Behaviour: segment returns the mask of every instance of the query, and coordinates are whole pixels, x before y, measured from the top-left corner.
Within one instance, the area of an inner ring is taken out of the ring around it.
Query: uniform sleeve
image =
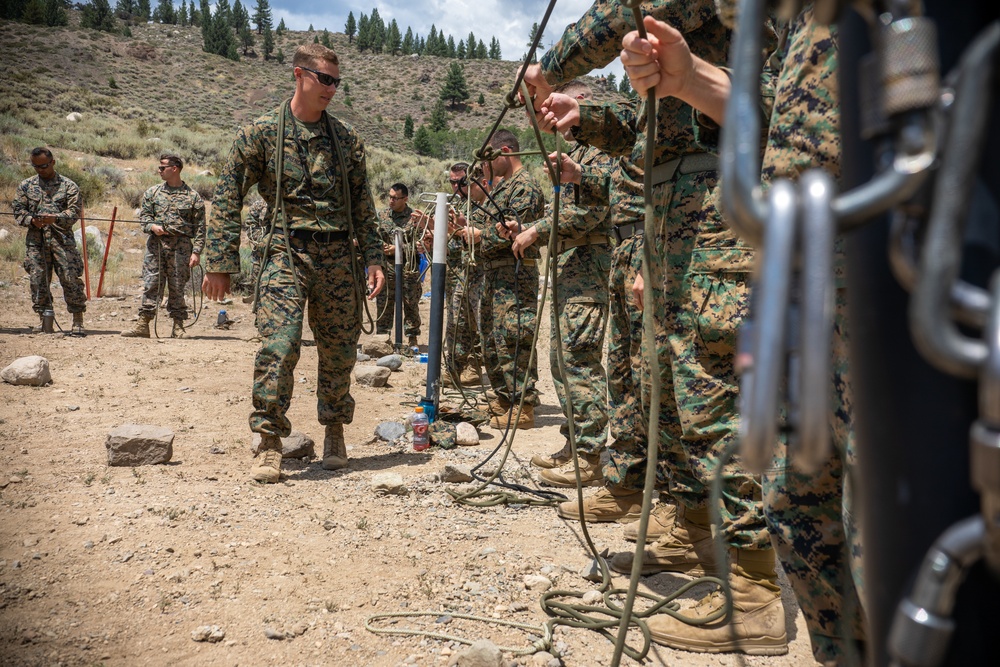
[[[192,220],[194,232],[192,239],[192,252],[201,255],[203,251],[205,243],[206,227],[206,207],[203,199],[196,191],[192,191],[194,195],[194,200],[192,210]]]
[[[612,156],[627,157],[631,155],[637,139],[637,113],[635,107],[629,104],[600,103],[580,103],[580,126],[574,129],[574,135],[580,142],[596,147]]]
[[[30,200],[28,196],[28,181],[26,180],[19,184],[12,202],[12,209],[15,216],[16,223],[20,226],[27,227],[31,224],[33,213],[30,206]]]
[[[266,167],[266,148],[262,132],[253,124],[240,129],[219,178],[214,197],[212,214],[206,228],[204,247],[204,264],[206,273],[237,273],[240,269],[239,250],[243,201],[250,188],[258,182]]]
[[[151,233],[151,225],[156,224],[155,211],[155,197],[156,185],[154,187],[147,189],[143,195],[139,219],[140,219],[142,231],[147,234]]]
[[[56,215],[58,227],[66,231],[71,231],[73,226],[80,217],[81,211],[81,198],[79,188],[76,183],[68,179],[62,178],[66,191],[65,208]]]
[[[367,178],[366,154],[364,144],[360,136],[354,133],[350,157],[351,165],[349,180],[352,201],[351,206],[355,234],[366,266],[376,265],[384,267],[386,263],[379,232],[376,211]]]
[[[568,26],[555,46],[545,53],[540,62],[545,77],[553,85],[565,82],[606,66],[619,57],[623,37],[635,28],[635,20],[631,11],[620,0],[597,0],[577,22]],[[715,7],[713,0],[655,0],[642,5],[643,14],[671,24],[685,34],[698,29],[705,21],[714,19]]]
[[[560,206],[558,228],[558,235],[563,238],[579,238],[596,231],[606,230],[610,212],[608,200],[599,205],[592,202],[584,203],[584,198],[581,193],[580,204],[576,203],[575,191],[577,186],[569,185],[563,187],[560,198]],[[615,160],[600,150],[589,148],[582,155],[581,165],[590,172],[609,175],[615,166]],[[546,244],[552,228],[552,215],[547,215],[535,223],[534,227],[539,234],[539,241]]]

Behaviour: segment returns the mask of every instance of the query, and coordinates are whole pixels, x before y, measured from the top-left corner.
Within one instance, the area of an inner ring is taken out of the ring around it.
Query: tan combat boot
[[[656,615],[646,620],[653,641],[671,648],[702,653],[723,653],[736,652],[759,656],[782,655],[787,653],[787,639],[780,587],[776,583],[774,552],[770,549],[756,551],[739,549],[730,549],[731,564],[729,579],[733,605],[733,612],[728,622],[719,620],[699,625],[690,625],[667,615]],[[717,590],[700,601],[687,615],[701,619],[723,606],[724,598]]]
[[[661,502],[652,509],[648,520],[646,536],[646,543],[654,542],[672,529],[676,521],[677,513],[677,506],[672,502]],[[627,541],[636,542],[638,538],[638,522],[634,522],[624,526],[623,536]]]
[[[693,576],[712,574],[717,570],[707,508],[699,509],[685,509],[679,512],[676,522],[669,533],[664,534],[643,551],[642,574],[651,574],[667,571],[687,574]],[[622,552],[614,555],[609,564],[612,570],[630,575],[634,558],[634,552]]]
[[[344,437],[344,433],[343,424],[332,424],[326,426],[324,442],[324,450],[322,464],[322,468],[326,470],[337,470],[347,467],[349,460],[346,449],[346,443]]]
[[[503,430],[507,428],[509,422],[512,429],[516,425],[517,429],[522,430],[529,429],[534,427],[534,406],[526,404],[522,407],[518,419],[514,419],[518,409],[517,405],[510,406],[506,411],[500,414],[493,412],[495,405],[491,402],[490,408],[493,413],[490,423],[495,429]],[[498,399],[500,407],[507,402],[502,399]]]
[[[589,522],[635,521],[641,516],[642,492],[607,486],[603,486],[594,494],[584,499],[583,506],[584,518]],[[579,504],[575,499],[558,504],[557,513],[561,518],[580,520]]]
[[[481,384],[481,373],[478,366],[466,366],[461,372],[460,377],[460,381],[463,386],[475,386]]]
[[[41,313],[37,313],[39,320],[38,324],[30,327],[30,333],[35,334],[39,333],[43,333],[44,329],[44,318]]]
[[[184,320],[180,318],[173,318],[173,321],[171,333],[171,338],[183,338],[185,334]]]
[[[604,478],[600,454],[592,454],[578,453],[578,458],[580,473],[580,481],[582,486],[595,486],[603,484]],[[577,481],[575,467],[570,463],[561,468],[543,469],[539,474],[540,483],[549,486],[572,488],[577,486]]]
[[[441,373],[440,383],[442,387],[449,387],[456,388],[457,386],[452,374],[450,370],[444,369]]]
[[[72,329],[69,335],[81,337],[86,336],[86,333],[84,329],[83,312],[73,313]]]
[[[572,457],[569,442],[566,442],[561,449],[554,453],[550,454],[537,454],[532,457],[531,464],[537,467],[545,469],[557,468],[562,466],[571,461]]]
[[[412,349],[414,347],[419,347],[418,340],[416,336],[409,336],[407,340],[407,346]]]
[[[121,337],[134,337],[149,338],[150,336],[149,324],[153,318],[153,314],[144,313],[140,313],[137,321],[135,325],[132,329],[121,332]]]
[[[258,447],[256,456],[258,460],[255,466],[251,468],[251,477],[256,481],[267,483],[277,483],[280,478],[280,471],[282,456],[282,445],[279,436],[268,434],[262,434],[260,443]]]

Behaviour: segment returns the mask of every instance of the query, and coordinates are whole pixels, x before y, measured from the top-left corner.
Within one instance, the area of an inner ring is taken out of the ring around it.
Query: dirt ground
[[[471,640],[487,638],[504,647],[527,649],[539,633],[456,618],[458,613],[539,626],[549,618],[539,607],[540,591],[526,589],[525,576],[545,575],[556,588],[584,592],[598,587],[578,574],[590,559],[579,524],[559,519],[552,508],[521,505],[475,508],[453,503],[445,489],[469,487],[438,481],[445,464],[474,466],[499,443],[501,433],[484,426],[481,446],[415,453],[409,445],[373,441],[373,430],[381,420],[402,420],[421,391],[427,367],[408,360],[386,388],[353,387],[358,411],[346,431],[351,464],[347,470],[327,472],[316,461],[286,460],[281,484],[266,486],[250,481],[248,414],[255,332],[249,307],[239,300],[224,306],[236,323],[228,332],[214,328],[219,304],[208,304],[186,339],[123,339],[118,335],[136,316],[139,285],[127,297],[95,300],[88,305],[86,339],[27,334],[33,322],[26,277],[0,286],[0,367],[23,355],[41,354],[50,361],[53,384],[39,388],[0,386],[0,665],[447,665],[463,647],[456,641],[376,634],[366,629],[366,618],[383,612],[429,612],[429,617],[380,620],[379,628],[422,627]],[[539,344],[542,401],[535,430],[518,433],[504,473],[508,479],[533,485],[528,460],[533,453],[559,449],[561,416],[548,369],[548,343]],[[128,423],[163,425],[176,433],[170,464],[134,468],[108,467],[104,443],[109,429]],[[650,665],[813,665],[802,619],[787,584],[783,584],[791,651],[784,657],[703,656],[654,646],[647,657]],[[553,641],[564,665],[600,667],[612,663],[613,643],[592,630],[558,628]],[[323,432],[315,417],[316,348],[304,347],[289,416],[294,426],[321,443]],[[618,524],[588,526],[597,549],[630,550]],[[405,478],[407,495],[380,495],[371,490],[372,475],[392,471]],[[666,593],[685,583],[684,577],[663,574],[643,579],[640,590]],[[193,641],[192,632],[203,626],[218,626],[225,635],[218,643]],[[546,665],[547,660],[506,653],[505,665]],[[65,328],[70,320],[56,288],[57,317]],[[160,336],[169,335],[169,320],[162,314]],[[428,306],[421,341],[426,351]],[[615,577],[615,586],[627,587],[627,577]]]

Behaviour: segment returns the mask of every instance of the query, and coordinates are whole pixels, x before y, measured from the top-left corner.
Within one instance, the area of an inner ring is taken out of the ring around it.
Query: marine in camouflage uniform
[[[480,307],[482,342],[486,371],[503,411],[517,408],[523,395],[525,409],[523,415],[532,415],[534,407],[539,401],[535,385],[537,381],[537,360],[531,360],[536,321],[538,292],[538,249],[533,247],[529,248],[517,269],[511,250],[511,240],[499,234],[494,224],[486,224],[483,228],[481,244],[477,258],[483,265],[484,275],[483,295]],[[491,191],[492,199],[508,218],[514,218],[510,211],[515,211],[522,224],[539,219],[544,215],[544,198],[540,187],[526,169],[518,168]],[[491,203],[486,203],[491,216],[496,214]],[[502,130],[494,135],[494,147],[501,134]],[[521,428],[531,425],[522,420]],[[508,132],[513,144],[517,140]],[[512,158],[501,157],[497,160],[508,160]],[[514,153],[519,149],[511,145]]]
[[[447,265],[446,300],[448,307],[444,345],[445,367],[454,380],[463,384],[478,384],[481,379],[481,355],[479,330],[480,312],[480,301],[472,296],[482,293],[483,274],[480,263],[468,263],[466,245],[458,236],[452,236],[447,244]],[[468,187],[452,183],[453,191],[462,198],[454,203],[458,214],[464,217],[467,212]],[[457,170],[453,168],[450,175],[452,179],[460,175],[468,179],[467,170]],[[469,215],[474,217],[483,215],[474,207]],[[461,380],[464,373],[466,381]]]
[[[245,222],[247,239],[251,247],[251,279],[255,281],[260,269],[264,246],[270,228],[271,218],[267,204],[262,198],[255,198],[250,206]]]
[[[143,263],[143,277],[144,289],[139,312],[140,317],[155,315],[156,309],[166,287],[168,302],[168,313],[174,321],[187,319],[188,313],[184,297],[184,289],[190,279],[191,269],[189,263],[193,255],[201,255],[204,246],[206,209],[202,197],[185,182],[176,187],[162,183],[148,189],[143,196],[140,215],[143,232],[148,235]],[[153,227],[158,225],[163,231],[162,235],[154,233]]]
[[[565,184],[560,191],[559,219],[556,228],[556,282],[553,286],[553,299],[550,311],[550,367],[557,395],[565,415],[572,409],[575,441],[578,453],[586,458],[592,481],[600,481],[600,456],[607,443],[608,408],[607,403],[607,373],[601,361],[608,313],[608,278],[611,266],[611,251],[609,240],[611,214],[608,206],[581,206],[573,184]],[[569,158],[591,169],[609,171],[616,167],[617,161],[592,146],[576,144],[567,153]],[[551,213],[519,234],[514,249],[522,245],[522,238],[533,239],[538,246],[547,245],[554,228]],[[567,475],[560,471],[542,470],[541,481],[554,486],[575,486],[575,474]],[[560,425],[560,433],[569,441],[569,422]],[[557,349],[562,348],[564,374],[559,367]],[[557,318],[561,338],[556,338]]]
[[[352,232],[372,279],[378,282],[384,258],[373,200],[368,186],[365,144],[352,126],[325,112],[332,86],[308,69],[323,68],[330,80],[340,75],[336,53],[317,44],[299,47],[294,58],[296,89],[293,100],[319,119],[314,123],[296,119],[288,102],[240,129],[218,183],[206,248],[207,283],[214,294],[217,275],[239,272],[240,213],[247,191],[255,184],[269,208],[278,206],[278,218],[270,250],[263,264],[256,322],[262,341],[254,362],[253,407],[249,420],[251,431],[262,434],[260,449],[265,460],[251,472],[257,481],[277,482],[280,474],[280,441],[276,436],[287,436],[292,429],[286,413],[290,405],[307,309],[318,355],[317,398],[318,421],[326,427],[323,467],[333,469],[348,465],[342,425],[352,422],[356,405],[349,388],[361,326],[359,307],[365,291],[363,269],[353,267]],[[276,180],[276,156],[280,150],[283,163],[280,192]],[[285,126],[279,139],[279,124]]]
[[[809,475],[796,470],[789,462],[784,439],[778,444],[773,461],[762,477],[765,514],[779,558],[795,592],[808,627],[814,656],[819,663],[840,664],[848,653],[847,641],[864,638],[861,532],[851,506],[849,470],[856,464],[852,423],[852,397],[848,358],[846,284],[843,272],[843,256],[839,255],[835,263],[836,288],[829,422],[833,446],[831,457],[819,471]],[[762,162],[762,175],[765,186],[780,178],[796,179],[806,170],[820,167],[836,179],[840,174],[839,95],[837,81],[837,29],[816,22],[811,4],[783,29],[774,59],[782,64],[773,81],[773,103],[767,135],[767,144]],[[721,15],[732,17],[735,9],[724,0],[719,3]]]
[[[378,213],[378,225],[382,243],[387,246],[394,246],[396,229],[403,230],[403,291],[404,335],[411,339],[420,335],[421,320],[419,310],[421,291],[419,264],[416,253],[412,252],[415,230],[409,219],[413,211],[408,205],[398,212],[388,207]],[[376,298],[378,314],[375,332],[392,336],[395,311],[395,258],[386,253],[386,287]]]
[[[83,262],[71,228],[81,216],[81,201],[79,189],[75,182],[53,171],[55,161],[48,149],[35,149],[31,161],[37,165],[46,165],[45,169],[35,169],[40,173],[26,179],[19,184],[12,203],[12,208],[17,224],[27,228],[24,267],[29,276],[33,310],[39,314],[54,307],[50,286],[54,270],[59,279],[68,311],[75,316],[86,312],[86,296],[82,280]],[[40,221],[50,215],[52,223],[45,224]]]

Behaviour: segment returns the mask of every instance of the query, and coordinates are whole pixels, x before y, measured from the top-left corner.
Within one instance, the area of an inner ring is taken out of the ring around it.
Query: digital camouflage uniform
[[[413,210],[408,205],[400,214],[387,207],[380,212],[378,218],[379,233],[384,244],[394,245],[396,229],[403,229],[404,273],[403,288],[404,336],[419,336],[421,323],[419,304],[421,293],[419,262],[417,255],[410,251],[413,243],[415,230],[409,219]],[[393,324],[395,312],[395,257],[386,254],[386,266],[384,270],[386,279],[385,288],[376,298],[378,312],[377,325],[377,334],[394,334]]]
[[[608,313],[608,283],[611,250],[608,238],[611,218],[609,206],[583,206],[577,203],[573,183],[561,186],[559,220],[557,234],[557,281],[553,286],[554,296],[550,310],[551,333],[550,366],[556,393],[563,411],[567,414],[567,397],[572,407],[576,445],[581,454],[601,454],[607,442],[608,409],[607,398],[607,374],[602,363],[603,346]],[[591,169],[609,172],[616,167],[617,161],[594,147],[577,144],[568,153],[569,158]],[[532,225],[539,235],[536,245],[547,245],[552,229],[551,205],[548,215]],[[565,376],[560,371],[557,356],[557,346],[562,348]],[[568,423],[560,426],[560,433],[568,439]],[[556,320],[557,316],[562,340],[556,338]]]
[[[444,347],[446,367],[454,378],[459,378],[465,368],[481,369],[479,340],[480,302],[474,295],[481,295],[483,276],[481,263],[466,264],[465,242],[453,236],[448,242],[446,290],[446,300],[448,307]],[[483,215],[474,207],[469,215],[474,218]],[[463,215],[467,214],[465,206],[466,199],[458,207]]]
[[[287,238],[276,230],[263,268],[256,323],[263,342],[255,358],[251,431],[287,437],[292,427],[285,415],[292,397],[294,370],[299,358],[306,307],[317,346],[318,358],[317,398],[319,422],[324,425],[351,423],[355,404],[349,390],[361,324],[357,311],[357,288],[364,295],[364,275],[354,275],[351,263],[352,242],[348,237],[349,223],[343,187],[346,178],[350,196],[351,220],[365,265],[383,265],[384,257],[378,232],[374,205],[367,181],[366,156],[363,142],[351,126],[325,113],[318,123],[295,121],[286,104],[241,129],[219,178],[206,248],[206,272],[236,273],[239,269],[240,213],[244,197],[254,183],[269,208],[276,205],[275,158],[279,112],[284,114],[282,196],[288,229],[320,233],[340,233],[341,238]],[[343,174],[326,120],[329,119],[346,161],[348,174]],[[293,266],[301,292],[295,289]]]
[[[494,391],[498,396],[514,405],[518,404],[523,389],[525,405],[537,405],[537,359],[529,363],[536,324],[538,292],[538,250],[532,246],[525,250],[525,260],[516,271],[510,241],[500,236],[496,230],[493,219],[489,219],[483,226],[482,242],[476,257],[484,266],[483,294],[480,307],[482,343],[486,371]],[[524,225],[544,216],[544,198],[538,183],[523,168],[494,188],[490,195],[501,209],[514,209]],[[485,203],[492,216],[496,214],[491,204]],[[529,378],[524,382],[526,370]]]
[[[754,252],[727,229],[718,210],[717,171],[684,172],[683,164],[672,179],[654,186],[655,229],[647,229],[645,243],[653,243],[652,284],[646,284],[646,308],[653,308],[662,392],[659,415],[660,461],[670,472],[670,494],[687,508],[705,508],[720,455],[739,436],[738,383],[734,368],[737,329],[747,310],[749,274]],[[622,37],[635,27],[631,12],[619,3],[595,3],[579,21],[569,27],[560,42],[543,56],[541,67],[552,84],[609,64],[619,54]],[[628,156],[627,171],[632,187],[641,192],[645,142],[645,106],[635,111],[626,106],[581,104],[581,123],[576,137],[615,155]],[[746,549],[768,549],[770,545],[762,514],[760,484],[734,460],[722,472],[724,537],[730,546]],[[712,0],[661,0],[643,5],[645,11],[682,31],[693,52],[712,63],[726,63],[729,33],[718,21]],[[693,122],[694,110],[673,97],[658,101],[655,165],[661,165],[675,158],[717,151],[717,134]],[[648,410],[649,375],[644,371],[643,392],[644,409]]]
[[[54,270],[59,279],[69,313],[82,313],[86,311],[86,295],[81,277],[83,270],[83,260],[77,247],[72,228],[80,217],[81,207],[79,188],[72,180],[57,174],[47,181],[37,175],[27,178],[19,184],[11,207],[18,225],[27,227],[24,267],[29,276],[33,310],[38,313],[54,308],[50,286]],[[30,224],[35,214],[54,215],[57,221],[40,229]]]
[[[830,425],[833,448],[831,459],[816,473],[807,475],[793,469],[788,459],[784,441],[780,442],[770,467],[763,476],[764,510],[776,550],[806,619],[815,658],[821,662],[843,660],[845,636],[863,638],[861,559],[860,531],[852,514],[847,471],[855,462],[851,403],[845,287],[842,257],[836,263],[836,302],[833,344]],[[795,179],[809,168],[820,168],[840,178],[839,98],[837,83],[837,44],[835,30],[815,22],[811,5],[786,27],[775,56],[782,64],[774,84],[774,98],[762,167],[764,185],[782,177]],[[732,15],[735,9],[724,0],[719,4],[722,15]]]
[[[192,254],[201,254],[204,246],[206,213],[204,201],[197,192],[183,182],[176,189],[164,183],[149,188],[143,195],[140,217],[143,231],[148,234],[143,264],[144,292],[139,310],[140,314],[154,315],[165,286],[168,294],[168,311],[172,319],[187,320],[187,310],[184,298],[184,289],[190,278],[189,260]],[[159,236],[150,231],[153,224],[162,226],[166,233]]]

